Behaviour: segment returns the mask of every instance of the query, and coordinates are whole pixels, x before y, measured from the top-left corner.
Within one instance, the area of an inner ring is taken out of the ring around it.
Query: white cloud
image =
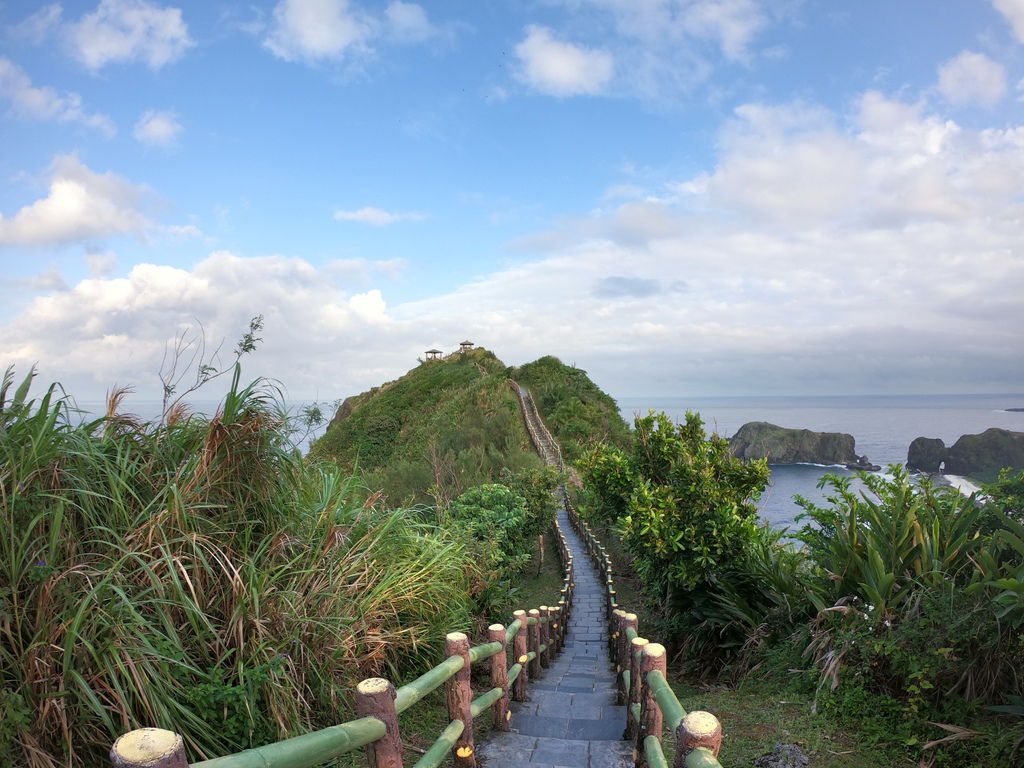
[[[90,69],[97,70],[112,62],[142,61],[152,68],[157,69],[180,58],[194,43],[190,37],[180,9],[160,6],[147,0],[102,0],[96,10],[68,26],[68,36],[75,57]]]
[[[992,107],[1005,96],[1007,88],[1005,67],[982,54],[964,51],[940,67],[938,85],[939,90],[950,103],[957,105],[977,104],[986,107]]]
[[[692,36],[712,39],[718,43],[726,57],[732,59],[741,59],[747,56],[748,48],[756,34],[766,25],[767,20],[758,2],[754,0],[698,0],[681,7],[679,22],[683,29]]]
[[[390,33],[395,39],[404,42],[420,42],[428,39],[437,34],[437,28],[431,24],[423,7],[417,4],[393,0],[386,8],[385,15]]]
[[[53,32],[59,28],[63,10],[59,3],[53,3],[43,7],[16,25],[12,30],[15,36],[37,44],[41,42]]]
[[[1024,305],[1018,299],[1024,275],[1018,244],[1024,240],[1024,209],[1018,187],[1024,172],[1024,128],[969,130],[924,109],[869,91],[846,119],[814,105],[746,105],[720,137],[721,154],[713,168],[670,189],[678,196],[621,203],[561,227],[542,258],[487,276],[450,294],[395,308],[396,321],[415,320],[445,337],[460,330],[485,340],[509,363],[552,352],[579,363],[613,391],[770,392],[968,391],[977,387],[1012,389],[1024,374]]]
[[[526,27],[526,37],[516,45],[515,50],[519,65],[516,75],[520,81],[539,91],[550,95],[562,97],[600,93],[610,80],[614,69],[614,58],[607,51],[579,46],[556,39],[550,29],[536,24]]]
[[[421,220],[425,217],[419,212],[391,212],[373,207],[364,207],[356,210],[337,210],[333,215],[334,220],[359,222],[375,226],[384,226],[402,221]]]
[[[564,9],[573,28],[588,30],[602,39],[604,52],[614,60],[614,93],[655,102],[670,102],[692,93],[708,81],[721,60],[747,63],[758,57],[777,58],[781,52],[777,44],[758,51],[755,46],[758,37],[770,24],[786,17],[791,11],[793,3],[770,3],[763,0],[551,0]]]
[[[96,278],[100,278],[108,276],[115,270],[118,262],[116,254],[112,250],[96,251],[94,250],[86,254],[86,263],[89,269],[91,277]]]
[[[171,236],[174,240],[183,240],[203,237],[203,233],[198,226],[190,223],[185,225],[169,225],[161,228],[162,230]]]
[[[113,137],[116,133],[116,127],[110,118],[103,114],[87,112],[83,107],[80,95],[71,91],[62,95],[49,86],[38,87],[33,85],[28,75],[13,62],[6,58],[0,56],[0,96],[10,102],[12,113],[22,118],[63,122],[74,122],[96,130],[108,137]]]
[[[142,236],[151,224],[142,211],[144,198],[148,193],[147,186],[134,184],[110,172],[100,173],[93,172],[72,155],[56,157],[52,164],[48,196],[22,208],[9,219],[0,214],[0,245],[54,244],[127,234]]]
[[[350,7],[347,0],[283,0],[275,6],[273,25],[263,44],[275,55],[287,61],[303,60],[313,62],[342,59],[350,51],[364,48],[372,33],[372,21],[356,9]]]
[[[993,5],[1006,19],[1009,22],[1018,41],[1024,43],[1024,0],[992,0]]]
[[[69,287],[56,265],[50,265],[47,269],[37,275],[28,278],[25,282],[26,287],[33,291],[40,292],[46,291],[51,292],[67,291]]]
[[[229,350],[255,314],[265,315],[264,342],[244,364],[246,376],[268,375],[281,379],[290,391],[332,397],[348,395],[384,381],[385,377],[414,365],[421,333],[412,328],[395,328],[379,288],[353,292],[337,282],[330,270],[319,270],[303,260],[278,256],[246,259],[228,252],[214,252],[189,270],[163,265],[137,264],[122,278],[109,278],[99,274],[34,299],[24,312],[0,330],[0,358],[26,368],[39,360],[42,376],[62,380],[78,398],[101,393],[113,383],[136,384],[141,397],[158,396],[157,373],[166,344],[200,319],[211,347],[224,338]],[[213,391],[197,397],[217,397]]]
[[[174,146],[183,129],[174,112],[170,111],[147,110],[138,120],[134,129],[134,137],[142,143],[153,146],[166,147]]]
[[[955,222],[997,211],[1002,213],[1016,206],[1012,180],[1024,173],[1020,131],[966,131],[955,123],[925,112],[923,105],[894,101],[877,92],[864,93],[849,125],[839,126],[834,115],[820,108],[804,105],[743,105],[720,137],[723,154],[714,171],[685,181],[674,188],[687,194],[686,203],[710,213],[724,213],[784,232],[849,226],[895,228],[928,222]]]

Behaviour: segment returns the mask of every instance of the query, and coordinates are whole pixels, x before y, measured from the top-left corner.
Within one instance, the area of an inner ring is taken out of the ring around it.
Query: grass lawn
[[[797,744],[807,753],[814,768],[876,768],[887,763],[888,758],[872,748],[862,747],[854,734],[844,732],[832,725],[822,716],[811,713],[811,701],[791,693],[780,694],[777,688],[762,681],[749,679],[736,688],[698,686],[686,680],[672,680],[671,684],[686,711],[702,710],[714,713],[723,724],[724,737],[720,760],[725,768],[753,765],[754,759],[772,750],[776,743]],[[665,752],[674,754],[674,739],[666,733]]]

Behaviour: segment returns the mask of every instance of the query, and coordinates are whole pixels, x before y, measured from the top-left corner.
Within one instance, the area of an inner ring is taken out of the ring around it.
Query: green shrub
[[[81,425],[55,386],[38,399],[29,398],[31,374],[15,389],[11,370],[0,384],[0,759],[34,767],[103,765],[112,739],[129,728],[155,725],[182,733],[193,757],[220,755],[339,722],[351,714],[347,690],[362,677],[381,673],[398,679],[437,659],[444,633],[470,625],[471,585],[480,579],[463,541],[414,510],[386,510],[373,498],[361,504],[358,485],[334,465],[305,460],[291,447],[274,391],[258,383],[240,388],[237,372],[217,417],[170,418],[166,424],[142,424],[117,412],[115,396],[108,416]]]

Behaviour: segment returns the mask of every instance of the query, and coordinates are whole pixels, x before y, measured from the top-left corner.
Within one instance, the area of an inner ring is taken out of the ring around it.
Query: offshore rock
[[[1024,469],[1024,432],[1012,432],[1006,429],[990,428],[978,435],[962,435],[949,450],[946,462],[946,472],[951,474],[990,478],[994,478],[1002,468],[1010,468],[1014,470]]]
[[[909,469],[931,473],[942,472],[955,475],[969,476],[977,479],[994,480],[1000,469],[1007,468],[1016,471],[1024,470],[1024,432],[1015,432],[999,428],[990,428],[981,433],[961,436],[952,447],[946,448],[942,440],[920,437],[912,442],[908,451],[907,465]]]
[[[816,463],[821,464],[859,464],[860,460],[855,451],[855,441],[852,435],[841,433],[817,432],[805,429],[790,429],[764,422],[750,422],[743,425],[730,440],[730,449],[733,455],[744,460],[767,458],[770,464]]]
[[[940,466],[946,461],[948,452],[943,440],[935,438],[918,437],[912,441],[908,450],[907,465],[908,469],[932,474],[940,472]]]
[[[871,462],[867,455],[856,457],[856,461],[850,462],[845,465],[847,469],[855,471],[863,471],[876,472],[881,470],[881,466]]]

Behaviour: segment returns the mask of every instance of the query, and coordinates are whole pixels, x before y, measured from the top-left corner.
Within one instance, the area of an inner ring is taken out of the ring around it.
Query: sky
[[[270,376],[294,399],[345,397],[402,375],[430,348],[453,350],[464,339],[485,346],[510,365],[551,354],[580,367],[613,396],[1022,392],[1024,379],[1024,0],[480,0],[464,2],[88,0],[60,3],[0,1],[0,365],[58,382],[79,399],[101,398],[113,385],[132,386],[138,397],[157,397],[179,345],[179,374],[203,340],[222,366],[252,317],[262,315],[261,343],[243,362],[243,377]]]

